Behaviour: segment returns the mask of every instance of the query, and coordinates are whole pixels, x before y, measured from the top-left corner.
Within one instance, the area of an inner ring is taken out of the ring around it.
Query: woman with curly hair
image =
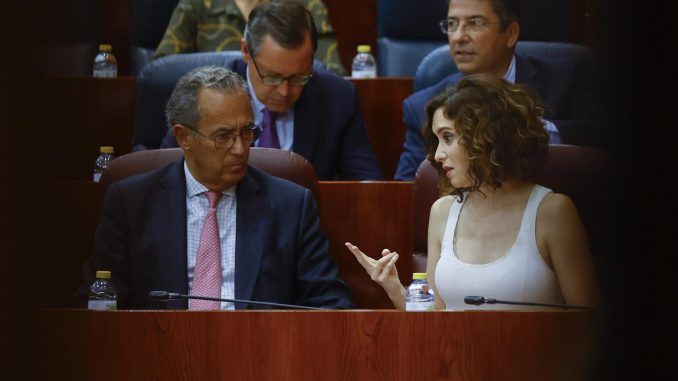
[[[568,196],[556,193],[531,181],[548,154],[548,136],[543,127],[542,115],[543,109],[535,95],[525,87],[511,84],[495,76],[484,74],[468,76],[430,101],[426,106],[427,122],[423,130],[429,159],[440,175],[439,190],[442,196],[432,205],[429,223],[427,270],[429,281],[435,292],[436,309],[505,309],[526,307],[490,305],[475,307],[464,304],[464,297],[470,295],[489,295],[497,299],[555,304],[594,306],[598,304],[598,286],[586,234],[574,204]],[[405,309],[405,289],[399,281],[395,264],[398,258],[398,253],[384,250],[379,260],[372,259],[350,243],[345,243],[371,277],[383,287],[397,309]]]

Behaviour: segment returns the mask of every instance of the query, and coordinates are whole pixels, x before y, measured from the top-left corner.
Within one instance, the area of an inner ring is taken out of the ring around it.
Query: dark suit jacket
[[[559,131],[561,142],[565,144],[591,146],[597,148],[603,147],[605,137],[602,131],[603,107],[596,88],[597,78],[592,78],[594,74],[582,69],[577,61],[568,58],[560,59],[547,59],[529,56],[524,58],[516,56],[516,83],[530,86],[535,90],[546,107],[544,118],[555,124]],[[426,124],[425,106],[428,101],[447,87],[456,84],[464,74],[457,72],[435,85],[412,94],[403,103],[403,120],[407,127],[404,147],[395,176],[395,180],[413,180],[417,169],[426,156],[423,136],[420,129]]]
[[[292,150],[306,158],[313,166],[319,180],[381,180],[383,176],[374,152],[367,136],[366,129],[355,88],[353,84],[328,72],[316,69],[310,81],[305,85],[301,96],[294,106],[294,129]],[[241,60],[235,60],[227,67],[246,79],[246,63]],[[161,143],[160,148],[174,148],[178,146],[171,130]]]
[[[235,298],[279,303],[336,308],[353,308],[353,302],[349,291],[338,275],[338,269],[328,254],[328,242],[320,230],[317,210],[310,191],[296,184],[248,167],[247,174],[236,187],[237,213],[236,219],[235,278]],[[154,289],[188,294],[187,262],[186,191],[183,163],[182,159],[155,171],[135,176],[112,184],[107,190],[95,239],[95,252],[85,266],[83,284],[78,294],[84,298],[97,270],[110,270],[118,293],[118,306],[122,309],[171,308],[187,308],[187,301],[172,301],[167,305],[149,300],[148,293]],[[249,308],[238,304],[235,308]]]

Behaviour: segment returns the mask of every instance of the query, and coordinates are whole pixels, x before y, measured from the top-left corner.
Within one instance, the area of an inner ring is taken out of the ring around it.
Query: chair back
[[[550,145],[548,159],[534,181],[538,184],[551,189],[555,192],[568,195],[576,206],[588,236],[591,247],[594,252],[603,251],[607,245],[610,212],[614,206],[611,197],[618,189],[614,189],[615,167],[612,159],[608,153],[588,147],[567,145]],[[439,197],[437,186],[439,178],[437,171],[428,160],[423,160],[417,171],[413,188],[413,215],[414,249],[415,253],[426,253],[428,222],[431,206]]]
[[[442,20],[447,13],[447,0],[428,0],[424,1],[410,0],[378,0],[377,7],[377,60],[379,76],[413,76],[422,58],[426,56],[429,52],[447,41],[447,37],[439,30],[438,21]]]
[[[319,198],[318,181],[313,167],[304,157],[291,151],[269,148],[252,147],[250,150],[248,164],[272,175],[292,181],[310,190],[318,204]],[[102,201],[107,188],[112,183],[137,174],[148,172],[162,167],[184,156],[181,148],[171,148],[169,149],[162,149],[139,151],[124,155],[114,159],[102,174],[99,185],[99,200]]]
[[[566,57],[573,57],[582,64],[584,70],[594,70],[600,72],[596,65],[599,65],[600,58],[594,50],[585,46],[571,43],[561,42],[523,41],[518,41],[515,50],[516,54],[522,57],[528,57],[530,56],[554,59]],[[450,53],[449,45],[445,44],[435,49],[422,59],[416,70],[414,82],[414,92],[434,85],[458,71]]]
[[[162,38],[171,18],[171,16],[179,0],[132,0],[131,4],[130,69],[130,75],[135,76],[139,75],[144,66],[149,62]]]
[[[165,114],[165,107],[179,79],[186,74],[197,67],[214,65],[219,66],[226,66],[236,59],[241,57],[241,51],[228,51],[224,52],[212,52],[170,55],[161,57],[151,62],[144,67],[137,78],[134,117],[134,127],[132,147],[132,151],[158,148],[168,130]]]

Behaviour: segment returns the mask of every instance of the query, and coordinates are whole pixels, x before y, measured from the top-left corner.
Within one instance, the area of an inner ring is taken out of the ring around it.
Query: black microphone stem
[[[569,308],[578,309],[582,309],[593,310],[596,308],[585,306],[566,305],[552,304],[544,303],[522,302],[516,302],[508,301],[496,300],[493,302],[489,301],[486,303],[490,304],[501,303],[499,304],[522,305],[535,306],[554,307],[564,309],[571,309]]]
[[[207,300],[212,301],[240,303],[256,305],[260,305],[278,307],[292,309],[315,310],[327,310],[327,308],[311,307],[307,306],[293,305],[277,303],[246,300],[232,299],[219,298],[203,296],[199,296],[178,294],[172,294],[172,297],[168,299],[192,299]],[[149,296],[154,297],[150,293]]]

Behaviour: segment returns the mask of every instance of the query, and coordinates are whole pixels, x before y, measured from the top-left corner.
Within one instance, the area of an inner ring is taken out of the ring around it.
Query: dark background
[[[598,352],[596,380],[667,380],[677,378],[673,366],[678,359],[676,327],[678,319],[674,313],[678,267],[676,246],[673,242],[678,232],[675,183],[676,129],[676,73],[678,66],[669,56],[678,46],[676,5],[671,1],[603,0],[603,20],[599,46],[610,54],[618,65],[609,69],[615,80],[607,86],[606,96],[615,117],[613,125],[617,132],[613,151],[621,164],[618,216],[619,222],[618,271],[614,286],[617,291],[603,312],[603,344]],[[41,180],[47,176],[42,170],[52,155],[59,155],[59,148],[42,139],[46,131],[62,127],[50,123],[50,116],[41,111],[52,100],[46,92],[37,70],[50,58],[40,54],[40,44],[49,41],[48,26],[60,20],[50,20],[49,7],[60,2],[11,0],[2,3],[0,17],[0,40],[3,57],[0,61],[0,126],[2,133],[0,160],[2,179],[1,233],[3,310],[1,324],[3,349],[1,369],[19,379],[33,379],[40,360],[40,337],[35,333],[38,322],[32,301],[40,290],[35,288],[42,274],[38,271],[41,254],[49,250],[49,242],[40,239],[42,232],[33,230],[45,205],[50,202],[50,195],[41,192]]]
[[[617,238],[619,242],[620,274],[617,294],[613,304],[605,313],[605,343],[600,353],[601,379],[620,380],[676,380],[676,315],[671,312],[675,307],[676,274],[678,269],[677,252],[674,241],[678,232],[676,200],[675,180],[676,132],[676,61],[668,56],[676,53],[676,27],[677,5],[672,1],[653,1],[635,2],[624,0],[603,2],[606,17],[601,36],[605,48],[619,65],[614,74],[618,80],[607,89],[606,94],[613,103],[611,109],[615,124],[620,133],[615,150],[621,165],[621,178],[623,186],[617,216],[621,224]]]

